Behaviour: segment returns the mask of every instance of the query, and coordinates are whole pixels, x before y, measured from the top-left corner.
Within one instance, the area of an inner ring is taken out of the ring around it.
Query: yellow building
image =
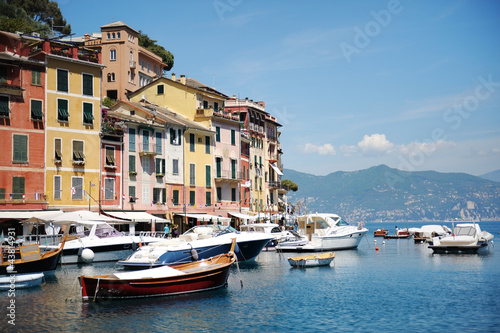
[[[46,115],[45,119],[46,139],[46,193],[50,208],[67,209],[84,209],[90,205],[97,210],[99,196],[100,150],[100,139],[99,135],[101,122],[100,100],[101,98],[100,85],[102,65],[97,62],[98,53],[86,58],[82,52],[90,50],[79,49],[66,44],[45,41],[44,50],[46,54]],[[86,193],[90,193],[95,200],[90,200]]]
[[[184,160],[183,164],[184,176],[183,201],[187,202],[186,212],[214,212],[215,206],[215,187],[213,166],[214,162],[214,139],[215,133],[212,129],[212,117],[214,111],[223,110],[223,106],[226,96],[210,88],[195,80],[182,76],[178,80],[173,73],[171,79],[163,77],[138,90],[130,95],[130,101],[135,102],[145,102],[164,107],[197,123],[202,126],[186,128],[184,132]],[[179,207],[177,212],[182,212],[184,207]]]

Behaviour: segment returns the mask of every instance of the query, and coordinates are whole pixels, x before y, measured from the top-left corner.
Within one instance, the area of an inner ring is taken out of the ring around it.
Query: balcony
[[[236,183],[241,182],[243,178],[242,176],[242,172],[234,172],[231,170],[222,170],[218,172],[217,171],[215,172],[214,177],[216,182],[228,182],[232,183],[232,182]]]
[[[280,189],[281,187],[281,182],[279,181],[269,181],[268,183],[268,187],[271,189]]]
[[[160,154],[155,151],[156,146],[150,145],[142,145],[138,147],[140,148],[139,153],[140,156],[155,156]]]
[[[208,117],[212,117],[214,113],[214,112],[213,108],[205,108],[207,109],[202,108],[198,108],[196,111],[195,117],[199,118]]]
[[[21,85],[20,70],[16,67],[11,73],[11,66],[9,69],[4,72],[3,75],[0,75],[0,94],[10,95],[15,96],[22,96],[23,89],[22,89]],[[8,76],[6,72],[10,72]]]

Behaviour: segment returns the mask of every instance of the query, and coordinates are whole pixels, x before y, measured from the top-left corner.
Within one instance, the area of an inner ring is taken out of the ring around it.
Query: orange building
[[[31,42],[30,38],[7,32],[0,32],[0,141],[2,145],[2,152],[0,156],[0,209],[43,209],[47,207],[47,203],[44,197],[45,180],[44,175],[45,159],[44,155],[45,143],[45,130],[44,126],[45,106],[45,64],[43,55],[31,55],[25,44]]]

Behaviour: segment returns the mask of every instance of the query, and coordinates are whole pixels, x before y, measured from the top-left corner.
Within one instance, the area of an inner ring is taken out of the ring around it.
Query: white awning
[[[197,221],[206,222],[213,222],[211,223],[218,222],[230,222],[231,218],[212,215],[208,214],[198,213],[185,213],[187,214],[182,213],[178,213],[175,215],[183,217],[185,216],[189,218],[193,218],[199,220]]]
[[[253,221],[257,219],[257,216],[254,216],[238,212],[231,212],[227,213],[235,217],[240,219],[249,221]]]
[[[270,165],[279,176],[283,176],[283,174],[279,168],[273,163],[269,163]]]
[[[161,218],[145,212],[113,211],[108,211],[107,214],[120,218],[126,219],[130,220],[134,222],[145,222],[152,223],[150,222],[161,223],[170,223],[171,221],[167,219]],[[121,222],[125,222],[127,221],[123,221]]]
[[[59,210],[55,211],[25,211],[19,210],[21,211],[0,211],[0,219],[13,219],[24,220],[32,218],[46,221],[51,220],[51,218],[58,215],[63,212]]]

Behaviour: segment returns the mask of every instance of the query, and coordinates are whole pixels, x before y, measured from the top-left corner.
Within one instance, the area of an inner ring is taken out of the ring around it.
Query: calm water
[[[273,251],[262,252],[255,262],[233,266],[227,288],[191,295],[98,303],[81,303],[76,276],[107,273],[114,268],[112,262],[85,266],[66,266],[57,270],[55,276],[37,289],[17,291],[15,298],[16,310],[16,326],[9,326],[6,307],[10,299],[5,292],[0,294],[0,332],[66,332],[83,331],[156,332],[316,332],[320,331],[393,332],[500,332],[500,259],[499,248],[492,248],[480,255],[433,255],[425,244],[414,244],[413,239],[385,240],[378,238],[374,244],[373,230],[383,227],[393,232],[395,223],[369,223],[369,234],[357,250],[337,251],[332,266],[303,269],[291,268],[284,258],[291,254],[281,255]],[[495,241],[500,243],[500,222],[481,222],[481,228],[495,235]],[[409,223],[408,227],[419,227],[425,223]],[[399,223],[398,228],[407,227]]]

